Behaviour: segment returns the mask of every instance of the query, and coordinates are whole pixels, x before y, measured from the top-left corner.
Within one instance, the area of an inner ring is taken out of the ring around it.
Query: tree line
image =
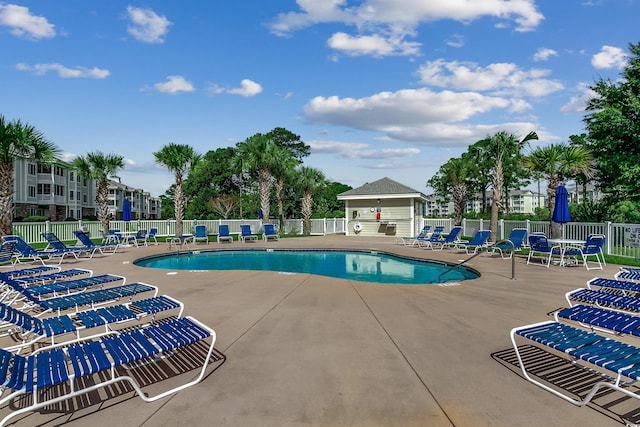
[[[268,133],[254,135],[232,147],[220,148],[201,155],[188,144],[168,143],[153,154],[156,162],[174,174],[175,181],[163,197],[162,217],[176,219],[176,235],[182,235],[182,219],[236,218],[260,218],[267,222],[272,218],[271,206],[276,205],[278,219],[302,215],[305,233],[310,233],[310,220],[314,210],[323,216],[342,215],[342,204],[337,202],[337,194],[351,188],[343,184],[328,181],[320,170],[303,165],[304,158],[309,155],[310,147],[301,140],[299,136],[283,128],[276,128]],[[39,164],[51,164],[57,162],[61,150],[33,126],[18,120],[8,121],[0,114],[0,233],[6,235],[12,234],[14,183],[14,159],[27,158]],[[74,159],[70,165],[81,177],[95,180],[98,215],[105,233],[109,233],[108,196],[109,181],[124,167],[124,156],[94,151]]]
[[[455,224],[461,223],[467,201],[476,193],[482,196],[482,212],[487,212],[486,193],[492,189],[491,217],[491,230],[495,233],[499,216],[509,212],[508,195],[510,191],[529,185],[534,179],[547,181],[548,215],[553,235],[557,235],[560,225],[550,220],[555,204],[555,190],[562,183],[574,179],[577,188],[582,188],[584,201],[571,207],[572,217],[578,221],[609,221],[631,223],[640,223],[640,43],[630,43],[627,63],[618,80],[598,78],[590,87],[594,95],[587,101],[584,119],[585,133],[569,136],[568,141],[530,149],[530,141],[539,139],[534,130],[522,138],[506,131],[500,131],[473,144],[460,157],[449,159],[427,183],[443,199],[453,201]],[[586,184],[592,184],[604,194],[604,199],[597,201],[586,199]]]

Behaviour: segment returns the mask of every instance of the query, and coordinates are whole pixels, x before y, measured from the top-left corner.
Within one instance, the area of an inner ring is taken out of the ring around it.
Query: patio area
[[[548,312],[567,305],[563,295],[597,276],[612,277],[620,266],[608,264],[603,271],[586,271],[585,267],[528,266],[524,257],[515,257],[516,280],[511,280],[511,261],[495,256],[478,256],[468,264],[482,273],[480,279],[446,285],[390,285],[356,282],[304,274],[249,271],[167,271],[134,267],[133,260],[146,255],[168,252],[166,243],[146,248],[127,248],[122,252],[79,262],[63,261],[63,267],[90,268],[97,274],[110,273],[126,275],[128,283],[139,281],[159,286],[161,294],[167,294],[185,303],[185,312],[213,328],[217,334],[215,348],[227,358],[211,364],[211,370],[201,383],[160,401],[145,404],[130,391],[110,387],[109,392],[120,396],[104,398],[107,393],[94,394],[12,420],[16,426],[110,426],[116,424],[126,426],[407,426],[616,426],[640,423],[640,401],[614,393],[604,393],[588,406],[580,409],[522,379],[508,335],[513,327],[549,319]],[[281,239],[267,242],[197,245],[198,250],[267,247],[368,249],[454,262],[464,259],[465,253],[440,252],[396,245],[395,238],[332,236]],[[152,387],[154,391],[170,388],[162,381]],[[533,349],[527,353],[531,359],[544,354]],[[565,374],[575,378],[576,371],[567,365]],[[553,364],[559,359],[546,355],[544,363]],[[6,415],[9,409],[3,407],[0,416]]]

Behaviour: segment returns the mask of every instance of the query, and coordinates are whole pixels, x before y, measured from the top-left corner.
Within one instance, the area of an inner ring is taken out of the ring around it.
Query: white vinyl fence
[[[29,222],[13,223],[13,233],[20,236],[29,243],[44,243],[45,239],[41,235],[45,232],[53,232],[63,241],[75,240],[74,231],[80,229],[87,230],[91,238],[102,237],[102,224],[98,221],[80,221],[52,222]],[[183,234],[193,234],[196,225],[206,225],[208,234],[215,236],[218,232],[218,225],[227,224],[231,234],[240,234],[240,225],[249,224],[253,233],[262,235],[263,229],[263,224],[261,220],[243,220],[230,219],[226,220],[183,220]],[[111,220],[110,228],[125,231],[134,231],[140,229],[150,230],[152,228],[157,228],[159,237],[175,236],[175,220],[136,220],[128,222]],[[311,219],[311,235],[321,235],[345,233],[346,222],[345,218]],[[273,221],[281,234],[298,235],[303,235],[303,220],[299,219],[286,220],[281,228],[278,221]]]
[[[566,238],[584,240],[590,234],[604,234],[606,238],[605,253],[628,258],[640,258],[640,224],[594,223],[571,222],[563,225],[563,234]],[[83,228],[88,231],[91,237],[100,237],[102,229],[100,222],[93,221],[48,222],[26,222],[13,224],[13,232],[30,243],[39,243],[45,241],[40,233],[53,232],[61,239],[65,241],[75,240],[74,231]],[[227,224],[231,234],[240,234],[240,224],[250,224],[253,233],[262,235],[263,225],[261,220],[249,220],[230,219],[226,220],[183,220],[183,233],[193,233],[195,225],[205,225],[209,234],[216,236],[219,224]],[[119,221],[110,221],[111,229],[130,230],[158,228],[158,236],[175,236],[175,220],[138,220],[129,222]],[[549,222],[524,220],[520,221],[500,220],[498,224],[497,240],[505,239],[513,228],[526,228],[529,233],[542,232],[549,236]],[[347,222],[344,218],[311,219],[311,235],[345,234]],[[303,235],[303,219],[286,219],[283,224],[274,221],[281,235]],[[479,220],[464,219],[462,235],[469,236],[482,229],[489,229],[489,220]],[[439,218],[437,219],[423,219],[423,225],[443,225],[447,233],[454,225],[453,219]]]
[[[640,224],[623,224],[607,222],[600,223],[571,222],[562,225],[563,229],[563,236],[568,239],[585,240],[589,234],[605,234],[605,254],[631,258],[640,258]],[[526,228],[529,234],[537,232],[550,235],[550,225],[548,221],[510,220],[499,220],[496,236],[496,240],[506,239],[513,228]],[[472,236],[477,230],[489,229],[491,221],[479,219],[463,219],[462,225],[463,229],[462,234],[466,236]],[[445,233],[455,226],[453,219],[424,219],[424,225],[429,225],[433,227],[440,225],[445,227]]]

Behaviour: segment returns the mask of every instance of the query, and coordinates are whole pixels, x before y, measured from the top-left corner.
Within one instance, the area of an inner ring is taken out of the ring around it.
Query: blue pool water
[[[428,284],[467,280],[479,277],[478,271],[465,267],[457,267],[452,270],[450,265],[434,261],[428,261],[369,251],[321,250],[296,250],[261,249],[257,250],[225,250],[163,255],[138,259],[133,264],[143,267],[174,270],[259,270],[296,273],[306,273],[333,277],[350,280],[392,284]]]

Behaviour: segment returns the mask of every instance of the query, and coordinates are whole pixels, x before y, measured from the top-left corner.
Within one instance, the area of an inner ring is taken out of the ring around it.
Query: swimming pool
[[[259,270],[292,273],[304,273],[327,276],[349,280],[391,284],[430,284],[461,281],[478,278],[480,274],[475,270],[462,266],[454,268],[449,264],[436,261],[404,257],[392,254],[373,251],[333,250],[245,249],[247,250],[218,250],[161,255],[138,259],[133,264],[143,267],[173,270]]]

